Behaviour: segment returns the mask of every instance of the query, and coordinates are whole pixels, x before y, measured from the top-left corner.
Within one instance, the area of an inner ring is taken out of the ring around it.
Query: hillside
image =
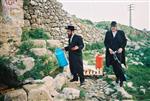
[[[149,39],[150,36],[148,31],[140,30],[135,28],[120,24],[118,24],[118,29],[119,29],[123,30],[131,41],[140,41],[144,39],[145,41],[145,37],[147,39]],[[94,23],[95,27],[99,28],[100,29],[108,30],[110,27],[110,23],[112,22],[106,21],[101,21],[103,22],[98,22]]]
[[[128,68],[126,71],[126,72],[128,79],[127,85],[132,85],[130,86],[126,86],[125,88],[128,92],[134,96],[134,100],[148,101],[150,98],[149,94],[150,94],[149,88],[150,90],[149,82],[150,80],[148,76],[150,76],[150,62],[149,64],[150,58],[150,32],[143,31],[135,28],[131,28],[125,25],[119,24],[118,25],[118,29],[120,29],[124,31],[126,35],[128,40],[126,48],[126,59],[128,67]],[[85,23],[91,26],[94,26],[99,29],[103,32],[103,35],[105,35],[105,33],[110,27],[110,23],[112,23],[108,21],[104,21],[95,23],[89,20],[85,20],[81,19],[81,22]],[[99,50],[104,48],[103,43],[98,43],[100,44],[93,44],[88,47],[89,51],[94,50]],[[87,52],[86,54],[86,58],[89,62],[90,64],[94,64],[93,60],[88,60],[93,57],[91,56],[93,55],[87,55]],[[110,74],[112,74],[112,71],[113,70],[108,70],[111,71]],[[105,52],[101,51],[99,52],[103,53]],[[110,67],[109,69],[111,69]]]

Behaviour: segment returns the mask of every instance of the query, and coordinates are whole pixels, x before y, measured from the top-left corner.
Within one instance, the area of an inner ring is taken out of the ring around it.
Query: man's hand
[[[118,53],[122,53],[123,49],[121,48],[119,48],[118,51]]]
[[[113,51],[110,47],[109,50],[110,54],[113,54]]]
[[[70,49],[73,51],[80,49],[78,48],[80,47],[76,46]]]
[[[65,48],[60,48],[63,50],[65,50]]]

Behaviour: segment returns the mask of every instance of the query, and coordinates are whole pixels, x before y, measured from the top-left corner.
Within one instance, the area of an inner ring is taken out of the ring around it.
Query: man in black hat
[[[68,38],[69,38],[68,46],[63,49],[69,52],[69,62],[71,74],[73,75],[73,79],[69,81],[71,82],[78,81],[78,75],[80,78],[80,85],[83,85],[84,84],[84,80],[83,67],[83,61],[82,54],[82,50],[84,47],[84,45],[82,37],[78,35],[74,34],[74,30],[77,30],[73,27],[75,26],[70,25],[65,28],[66,29],[67,29]]]
[[[112,65],[114,73],[115,73],[117,80],[116,78],[116,83],[119,83],[120,80],[120,87],[124,86],[123,85],[123,81],[126,81],[126,79],[123,72],[121,64],[122,62],[125,66],[126,65],[125,62],[125,48],[127,41],[126,36],[125,38],[125,33],[123,31],[119,30],[117,30],[117,23],[114,21],[112,21],[111,24],[111,30],[106,32],[104,43],[106,48],[106,65],[108,68],[111,64]],[[113,58],[115,57],[113,57],[115,53],[116,50],[117,53],[116,54],[118,59],[120,62],[120,63]]]

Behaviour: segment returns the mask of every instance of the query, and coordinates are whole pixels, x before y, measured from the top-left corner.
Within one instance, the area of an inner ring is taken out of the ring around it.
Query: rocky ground
[[[110,83],[108,83],[105,79],[104,81],[105,77],[103,78],[87,77],[86,76],[86,80],[85,85],[82,86],[78,86],[80,85],[79,82],[71,83],[68,82],[66,86],[71,87],[77,89],[81,90],[80,91],[80,98],[75,100],[76,101],[114,101],[125,100],[129,100],[131,101],[132,99],[132,95],[128,94],[124,89],[125,88],[120,87],[113,81]]]
[[[81,87],[79,82],[74,82],[72,83],[68,81],[72,78],[71,77],[69,73],[60,73],[62,74],[58,74],[55,78],[53,78],[49,76],[46,77],[41,80],[36,80],[32,81],[32,84],[30,84],[26,85],[19,89],[13,90],[3,94],[4,96],[4,101],[120,101],[118,100],[126,101],[124,100],[132,101],[132,95],[130,95],[123,89],[125,88],[120,88],[112,79],[114,79],[114,75],[108,76],[111,79],[107,80],[109,78],[105,77],[96,77],[92,76],[86,77],[85,85],[82,86]]]

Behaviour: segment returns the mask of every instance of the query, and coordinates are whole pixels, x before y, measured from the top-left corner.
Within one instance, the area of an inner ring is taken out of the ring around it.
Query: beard
[[[68,34],[68,38],[71,38],[72,34]]]

